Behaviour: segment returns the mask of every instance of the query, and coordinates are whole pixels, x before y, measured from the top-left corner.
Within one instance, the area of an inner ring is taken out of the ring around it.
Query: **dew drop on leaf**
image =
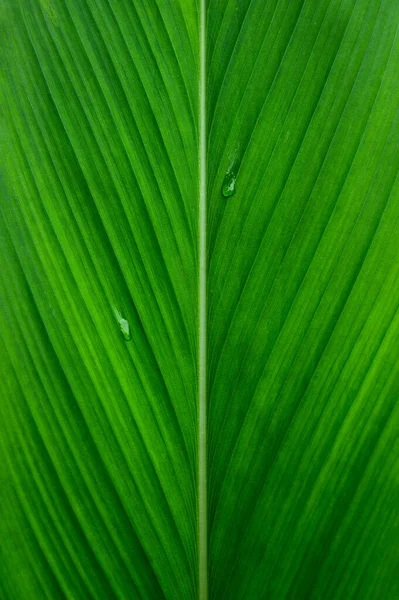
[[[225,176],[222,187],[222,193],[225,198],[230,197],[234,195],[236,190],[236,176],[234,172],[230,171],[228,171]]]
[[[229,157],[229,165],[227,169],[226,174],[223,181],[222,188],[222,195],[226,198],[230,197],[234,195],[236,191],[236,185],[237,173],[239,168],[240,156],[240,145],[239,142]]]
[[[125,319],[121,319],[119,325],[120,323],[120,328],[122,333],[125,340],[128,341],[132,338],[131,337],[129,322]]]
[[[113,307],[113,311],[116,318],[118,322],[120,329],[125,340],[127,341],[131,340],[131,335],[130,326],[128,320],[123,317],[120,311],[115,307]]]

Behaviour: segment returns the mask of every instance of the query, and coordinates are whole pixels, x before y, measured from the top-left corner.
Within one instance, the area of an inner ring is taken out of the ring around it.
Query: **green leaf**
[[[396,0],[64,0],[4,0],[1,6],[0,311],[0,597],[6,600],[73,599],[207,599],[222,600],[396,599],[399,594],[396,569],[398,559],[399,235],[399,5]]]

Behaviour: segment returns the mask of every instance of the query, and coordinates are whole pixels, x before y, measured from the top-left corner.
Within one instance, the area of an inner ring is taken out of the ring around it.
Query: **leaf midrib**
[[[206,159],[206,20],[206,0],[201,0],[200,7],[199,41],[200,55],[199,97],[199,385],[198,396],[199,400],[198,409],[198,566],[199,600],[208,600],[208,555],[207,540],[208,536],[207,527],[207,393],[206,385],[207,377],[207,265],[206,242],[206,213],[207,209],[206,186],[207,182]]]

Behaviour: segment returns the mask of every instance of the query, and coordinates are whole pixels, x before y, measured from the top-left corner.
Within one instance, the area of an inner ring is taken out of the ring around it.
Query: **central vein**
[[[207,505],[207,391],[206,387],[207,379],[207,267],[206,240],[206,212],[207,208],[206,187],[207,182],[206,161],[206,61],[206,0],[201,0],[200,7],[200,72],[199,95],[199,409],[198,418],[199,422],[198,473],[198,522],[199,584],[199,600],[208,600],[208,560]]]

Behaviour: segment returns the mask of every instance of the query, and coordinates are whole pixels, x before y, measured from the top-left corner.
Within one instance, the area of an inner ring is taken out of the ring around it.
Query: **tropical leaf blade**
[[[210,574],[213,598],[395,598],[392,576],[394,568],[396,477],[392,475],[398,452],[393,440],[397,426],[398,373],[397,368],[398,325],[398,106],[398,8],[395,2],[249,2],[236,8],[228,2],[222,19],[212,36],[209,54],[209,72],[213,78],[209,96],[210,130],[209,232],[210,246],[209,438]],[[234,170],[235,195],[225,198],[221,193],[221,180]],[[383,476],[378,474],[380,460],[390,464]]]
[[[311,0],[136,2],[81,0],[6,3],[2,16],[2,153],[0,315],[1,378],[0,479],[0,594],[6,598],[205,598],[208,577],[211,599],[349,598],[394,599],[399,592],[395,576],[397,558],[399,326],[399,172],[398,7],[394,0]],[[202,561],[208,527],[208,574]],[[206,411],[208,439],[200,433]],[[200,507],[207,492],[208,520]],[[205,71],[200,70],[206,42]],[[206,398],[201,376],[207,374]]]

